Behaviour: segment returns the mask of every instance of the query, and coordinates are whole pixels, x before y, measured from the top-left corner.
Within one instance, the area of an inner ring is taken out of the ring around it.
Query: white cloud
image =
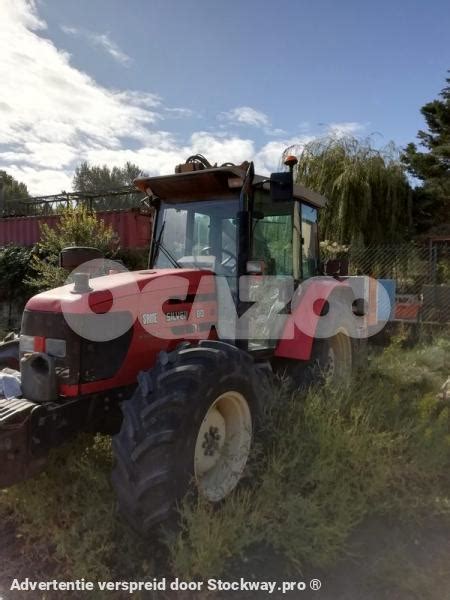
[[[264,113],[248,106],[240,106],[242,107],[237,107],[227,112],[219,113],[219,119],[227,121],[234,124],[248,125],[256,127],[268,127],[270,123],[269,117]]]
[[[61,25],[61,30],[68,35],[75,37],[81,37],[87,40],[92,45],[99,47],[105,51],[115,60],[124,66],[129,66],[133,60],[126,54],[119,47],[110,37],[109,33],[100,33],[65,25]]]
[[[206,155],[208,159],[211,163],[215,163],[234,162],[238,164],[252,157],[255,152],[254,144],[252,140],[235,137],[231,137],[219,138],[207,132],[197,132],[192,135],[190,140],[189,151],[194,154],[198,153]]]
[[[69,26],[63,25],[61,25],[61,30],[68,35],[77,36],[81,35],[81,30],[77,28]]]
[[[159,95],[128,90],[124,91],[111,90],[99,85],[90,77],[72,66],[68,54],[56,48],[51,41],[40,35],[46,25],[38,17],[34,4],[18,0],[2,0],[3,19],[0,23],[0,80],[9,93],[1,98],[0,143],[3,150],[0,154],[0,166],[28,185],[32,194],[50,194],[69,188],[75,166],[82,160],[111,165],[122,165],[127,159],[136,163],[148,173],[173,172],[174,166],[191,154],[204,153],[212,163],[230,161],[239,163],[255,155],[255,146],[252,140],[226,134],[219,135],[202,131],[194,132],[184,144],[167,132],[155,128],[166,116],[182,118],[192,115],[187,109],[165,107]],[[265,164],[271,161],[265,153]],[[127,148],[133,140],[133,150]]]
[[[62,191],[70,191],[72,187],[72,176],[65,171],[54,169],[39,169],[24,165],[10,164],[7,168],[8,173],[18,180],[26,183],[29,190],[32,190],[35,195],[44,195],[52,193],[59,193]]]
[[[273,171],[280,170],[283,168],[282,161],[283,152],[290,147],[294,147],[295,151],[292,153],[299,155],[306,144],[314,139],[314,136],[302,135],[301,136],[268,142],[257,152],[254,158],[255,166],[255,170],[261,174],[266,175]]]
[[[184,118],[193,117],[195,116],[195,112],[190,109],[184,108],[176,108],[178,107],[170,108],[166,107],[165,106],[164,111],[170,118]]]
[[[72,66],[70,56],[44,37],[46,25],[39,17],[34,3],[23,0],[0,0],[2,15],[0,23],[0,81],[5,92],[0,99],[0,167],[27,185],[31,193],[37,195],[51,194],[70,189],[75,166],[84,160],[112,166],[131,161],[150,174],[171,173],[176,165],[195,153],[202,153],[213,163],[233,162],[237,163],[254,158],[257,172],[265,174],[278,168],[283,150],[290,145],[304,145],[312,136],[289,137],[280,130],[272,130],[268,116],[247,106],[229,111],[240,123],[260,127],[265,134],[279,136],[258,147],[251,138],[230,134],[226,131],[194,131],[184,141],[160,127],[166,118],[191,118],[195,115],[188,109],[167,107],[157,94],[132,90],[111,90],[100,85],[90,76]],[[334,123],[328,126],[336,131],[348,130],[354,123]]]
[[[362,124],[357,122],[336,122],[334,123],[330,123],[327,125],[328,133],[337,137],[341,137],[355,135],[361,132],[366,126]]]

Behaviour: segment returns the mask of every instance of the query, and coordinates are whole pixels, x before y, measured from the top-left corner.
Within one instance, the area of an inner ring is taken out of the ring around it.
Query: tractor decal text
[[[187,320],[188,315],[187,311],[174,311],[166,313],[166,322],[171,322],[178,321],[182,320],[183,321]]]

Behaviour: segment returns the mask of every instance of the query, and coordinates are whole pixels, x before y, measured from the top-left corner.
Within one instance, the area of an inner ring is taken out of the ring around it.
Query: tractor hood
[[[206,276],[210,282],[211,291],[215,291],[211,271],[189,268],[191,269],[157,269],[118,273],[89,279],[89,290],[80,293],[75,291],[75,287],[73,283],[38,294],[28,301],[25,310],[38,312],[83,314],[88,313],[100,314],[116,312],[129,311],[137,317],[144,305],[148,308],[148,300],[153,304],[159,301],[163,303],[168,300],[177,301],[196,294],[200,280]]]
[[[21,333],[21,353],[46,353],[55,360],[55,369],[61,395],[72,396],[131,385],[135,383],[138,372],[152,367],[157,352],[171,347],[180,339],[208,337],[216,319],[216,286],[212,271],[191,269],[166,269],[119,273],[83,280],[76,291],[73,283],[37,295],[28,301],[23,315]],[[42,400],[35,392],[34,400]]]

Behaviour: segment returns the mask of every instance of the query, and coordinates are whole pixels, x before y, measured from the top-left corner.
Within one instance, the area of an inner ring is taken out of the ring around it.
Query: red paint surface
[[[326,301],[335,290],[348,286],[346,281],[339,282],[331,277],[322,277],[310,280],[305,291],[299,294],[297,299],[293,302],[292,313],[287,320],[285,328],[275,351],[275,357],[299,360],[309,360],[312,354],[315,337],[304,332],[316,332],[322,309]]]
[[[395,309],[395,320],[401,320],[416,321],[418,320],[421,307],[421,302],[411,303],[405,303],[397,302]]]
[[[72,294],[73,285],[66,286],[38,294],[28,301],[26,310],[53,312],[57,313],[63,311],[77,314],[127,311],[134,317],[133,334],[128,353],[122,365],[112,378],[78,385],[61,385],[60,394],[72,397],[125,386],[135,382],[139,371],[149,369],[154,365],[158,353],[162,350],[171,351],[180,341],[213,337],[215,333],[207,326],[215,324],[216,307],[217,303],[215,277],[208,271],[181,269],[160,269],[110,275],[89,280],[93,291],[89,293]],[[188,316],[186,320],[178,321],[167,321],[166,317],[168,313],[185,311]],[[149,313],[157,313],[157,322],[143,327],[143,316]],[[192,332],[178,332],[177,328],[189,325],[196,329]],[[201,326],[205,328],[200,331],[196,328]],[[199,299],[192,300],[198,293]],[[114,297],[113,306],[110,296]]]
[[[101,212],[96,213],[97,217],[112,227],[119,236],[121,248],[145,248],[149,246],[151,226],[151,216],[136,210],[124,210]],[[23,246],[32,246],[40,240],[40,226],[45,223],[52,228],[56,225],[60,217],[56,215],[43,216],[11,217],[0,218],[0,246],[5,246],[9,244],[15,244]]]

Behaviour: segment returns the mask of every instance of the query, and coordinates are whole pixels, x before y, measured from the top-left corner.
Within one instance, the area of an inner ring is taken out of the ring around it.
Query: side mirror
[[[293,196],[293,177],[291,171],[287,172],[280,172],[272,173],[270,177],[270,190],[271,200],[274,202],[283,202],[292,200]]]

